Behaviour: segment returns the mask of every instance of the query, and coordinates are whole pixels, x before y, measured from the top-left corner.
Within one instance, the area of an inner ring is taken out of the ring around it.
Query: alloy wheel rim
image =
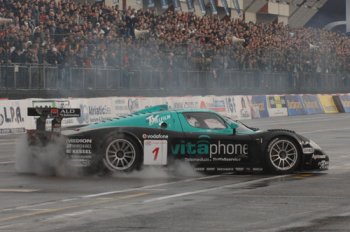
[[[298,157],[298,152],[296,147],[291,141],[285,140],[279,140],[273,144],[269,153],[270,160],[273,166],[277,169],[283,171],[289,170],[294,167],[297,161]]]
[[[136,152],[134,146],[128,141],[124,139],[116,139],[111,142],[108,146],[106,150],[106,161],[111,168],[115,170],[121,171],[126,170],[131,167],[135,160],[136,156]]]

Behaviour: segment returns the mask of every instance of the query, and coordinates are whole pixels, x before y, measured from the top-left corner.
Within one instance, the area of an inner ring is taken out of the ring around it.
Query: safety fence
[[[288,93],[316,93],[349,92],[350,86],[350,76],[330,73],[303,72],[299,73],[293,72],[264,72],[255,70],[213,69],[206,71],[190,70],[186,70],[174,68],[165,70],[148,68],[137,70],[98,67],[94,68],[68,67],[62,67],[43,65],[2,65],[0,68],[0,97],[12,97],[5,94],[10,92],[17,93],[32,91],[34,98],[37,90],[43,90],[47,92],[56,91],[57,97],[72,96],[71,92],[81,92],[81,96],[85,96],[84,91],[96,92],[95,96],[101,94],[106,93],[110,94],[112,92],[122,95],[165,96],[174,95],[200,94],[203,95],[212,94],[216,95],[229,94],[265,94]]]

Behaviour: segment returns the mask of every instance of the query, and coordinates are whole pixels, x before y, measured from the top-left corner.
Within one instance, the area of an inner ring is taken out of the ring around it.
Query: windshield
[[[251,133],[255,131],[257,131],[250,128],[238,120],[235,120],[230,118],[226,116],[225,118],[228,123],[231,124],[233,123],[237,125],[238,127],[236,129],[236,133],[238,134],[242,134]]]

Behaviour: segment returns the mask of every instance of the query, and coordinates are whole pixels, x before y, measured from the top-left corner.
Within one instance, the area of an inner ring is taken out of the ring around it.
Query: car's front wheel
[[[297,168],[299,164],[300,160],[300,153],[297,144],[291,139],[287,137],[279,137],[281,138],[276,138],[269,143],[267,150],[266,159],[266,163],[268,170],[274,173],[281,174],[286,174],[294,172]]]
[[[115,172],[122,171],[126,172],[131,171],[139,167],[142,161],[141,157],[141,153],[138,145],[133,139],[128,136],[113,136],[112,138],[108,139],[104,146],[103,153],[104,156],[103,161],[104,165],[111,171]]]

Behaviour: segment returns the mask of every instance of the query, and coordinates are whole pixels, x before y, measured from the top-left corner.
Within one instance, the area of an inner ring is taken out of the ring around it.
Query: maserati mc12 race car
[[[261,130],[247,126],[242,123],[223,116],[213,111],[201,109],[168,109],[168,105],[159,105],[141,110],[132,114],[111,119],[77,128],[64,130],[49,133],[59,133],[64,140],[64,156],[76,166],[80,166],[91,173],[95,173],[104,170],[111,172],[130,171],[141,168],[145,165],[169,165],[175,160],[183,160],[190,163],[199,171],[219,172],[240,171],[263,171],[278,174],[286,174],[301,170],[317,169],[321,170],[328,169],[329,158],[315,142],[290,130],[281,129]],[[70,116],[65,109],[62,116]]]

